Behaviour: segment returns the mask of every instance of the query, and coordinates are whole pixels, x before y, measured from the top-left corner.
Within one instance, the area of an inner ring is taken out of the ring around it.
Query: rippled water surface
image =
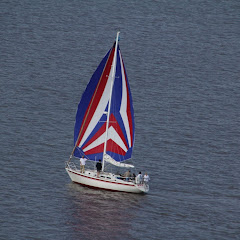
[[[0,198],[0,239],[18,240],[23,239],[191,239],[240,239],[240,90],[240,2],[236,0],[192,1],[188,0],[158,1],[98,1],[94,0],[84,1],[27,1],[11,1],[0,2],[0,48],[1,52],[0,65],[0,125],[1,177]],[[134,101],[136,128],[136,137],[133,159],[138,171],[147,171],[151,178],[150,194],[140,195],[107,192],[89,189],[72,183],[64,169],[64,163],[68,158],[72,150],[75,114],[80,97],[97,65],[112,45],[118,29],[121,31],[120,45],[125,63]]]

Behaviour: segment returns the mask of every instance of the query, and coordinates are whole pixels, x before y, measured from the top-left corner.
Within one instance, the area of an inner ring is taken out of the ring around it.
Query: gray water
[[[240,37],[240,2],[236,0],[199,0],[119,1],[75,0],[47,1],[0,1],[0,39],[1,43],[0,80],[0,150],[1,154],[0,189],[0,239],[18,240],[23,239],[155,239],[215,239],[219,240],[240,239]],[[92,74],[102,58],[112,45],[118,29],[121,31],[120,45],[133,95],[136,125],[136,137],[133,159],[138,171],[148,172],[151,178],[150,192],[146,195],[139,195],[92,190],[72,183],[64,169],[64,163],[68,158],[72,150],[75,115],[79,100]]]

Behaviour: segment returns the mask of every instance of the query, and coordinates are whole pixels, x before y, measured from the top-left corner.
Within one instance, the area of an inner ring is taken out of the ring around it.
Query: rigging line
[[[92,99],[87,112],[86,116],[79,132],[78,137],[72,152],[68,161],[68,164],[71,160],[72,156],[73,155],[78,143],[79,139],[81,135],[86,122],[88,116],[92,105],[94,101],[93,101],[95,98],[97,91],[102,80],[102,77],[106,67],[109,59],[111,55],[113,48],[115,44],[115,41],[114,44],[109,55],[103,70],[99,81],[96,88]]]

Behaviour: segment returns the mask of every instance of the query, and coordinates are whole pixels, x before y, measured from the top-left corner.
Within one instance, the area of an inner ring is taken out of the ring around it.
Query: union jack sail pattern
[[[76,116],[76,120],[74,132],[74,143],[76,147],[73,155],[80,158],[83,152],[91,160],[103,159],[104,144],[106,135],[107,113],[110,96],[113,66],[116,42],[104,57],[90,80],[78,106],[78,110]],[[126,72],[120,50],[119,45],[117,46],[116,67],[110,107],[108,132],[107,137],[106,153],[119,162],[123,161],[131,157],[134,141],[134,133],[135,129],[134,120],[134,113],[132,103],[132,98]]]

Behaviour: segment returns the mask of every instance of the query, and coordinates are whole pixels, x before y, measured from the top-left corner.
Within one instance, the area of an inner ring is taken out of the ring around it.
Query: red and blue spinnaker
[[[83,94],[78,107],[74,132],[74,157],[81,157],[83,154],[91,160],[103,159],[103,154],[106,153],[117,162],[121,162],[131,157],[134,141],[134,132],[135,128],[134,123],[134,112],[132,102],[132,98],[125,68],[119,46],[116,41],[103,59],[92,76]],[[117,44],[117,50],[115,48]]]

